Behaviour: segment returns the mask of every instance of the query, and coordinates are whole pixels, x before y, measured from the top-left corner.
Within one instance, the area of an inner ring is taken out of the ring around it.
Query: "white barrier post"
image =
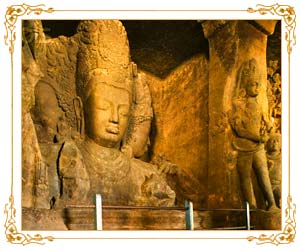
[[[100,194],[96,194],[96,201],[95,216],[96,226],[96,230],[103,230],[102,221],[102,199]]]
[[[249,203],[246,201],[244,205],[245,207],[245,212],[246,228],[247,230],[251,230],[250,223],[250,210]]]
[[[186,215],[186,230],[194,230],[194,226],[193,209],[193,203],[191,201],[187,201],[186,199],[185,203]]]

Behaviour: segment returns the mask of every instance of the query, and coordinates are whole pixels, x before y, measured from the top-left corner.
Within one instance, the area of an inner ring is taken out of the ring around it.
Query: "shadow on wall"
[[[192,57],[196,54],[204,54],[208,57],[208,43],[204,36],[203,30],[201,24],[195,20],[146,20],[142,21],[122,21],[122,22],[126,29],[130,45],[132,59],[138,64],[139,68],[151,73],[160,78],[165,78],[174,69],[184,62]]]

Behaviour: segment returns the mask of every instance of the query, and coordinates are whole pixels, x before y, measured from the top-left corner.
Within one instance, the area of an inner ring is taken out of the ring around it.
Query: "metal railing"
[[[244,203],[244,209],[194,209],[192,201],[185,201],[184,207],[169,207],[147,206],[127,206],[123,205],[119,206],[111,205],[102,205],[102,198],[100,194],[96,194],[95,199],[95,205],[68,205],[67,208],[94,208],[95,224],[95,230],[103,230],[103,220],[102,213],[103,209],[108,210],[156,210],[165,211],[169,210],[176,211],[185,211],[185,220],[186,230],[194,230],[194,211],[207,211],[211,212],[215,211],[222,212],[231,211],[229,212],[235,211],[244,212],[244,219],[245,225],[232,227],[212,228],[214,230],[239,230],[243,229],[246,230],[250,230],[254,228],[250,224],[250,212],[249,203],[247,202]]]

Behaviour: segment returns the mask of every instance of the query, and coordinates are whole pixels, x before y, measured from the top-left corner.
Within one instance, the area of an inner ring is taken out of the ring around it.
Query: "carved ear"
[[[82,102],[80,96],[79,98],[78,96],[73,99],[73,104],[75,112],[77,128],[77,129],[82,139],[84,135],[84,115]]]

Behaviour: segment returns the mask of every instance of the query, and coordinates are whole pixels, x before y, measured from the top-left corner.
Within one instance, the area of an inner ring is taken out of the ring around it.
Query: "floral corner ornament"
[[[256,9],[252,8],[248,8],[247,12],[253,13],[257,12],[263,15],[269,14],[276,15],[283,17],[284,23],[285,21],[287,31],[286,31],[285,35],[285,39],[287,42],[287,50],[289,55],[292,51],[292,46],[296,45],[296,36],[295,32],[296,24],[296,13],[294,9],[294,7],[287,5],[282,5],[276,4],[268,6],[262,5],[263,4],[258,4]]]
[[[286,218],[285,223],[286,223],[284,228],[283,231],[277,234],[265,235],[267,234],[262,234],[258,237],[252,236],[250,236],[246,239],[249,241],[258,241],[256,242],[258,245],[267,244],[275,244],[273,245],[288,244],[293,243],[295,238],[296,232],[296,219],[295,221],[296,205],[292,204],[292,200],[291,196],[287,196],[287,207],[285,210],[285,216]]]
[[[5,205],[4,213],[6,214],[6,219],[4,227],[5,227],[5,234],[8,242],[14,244],[27,245],[33,243],[42,245],[45,244],[45,240],[52,241],[54,240],[54,237],[50,236],[43,237],[41,234],[36,234],[32,236],[28,234],[20,233],[17,228],[15,224],[16,222],[16,210],[14,206],[14,197],[10,195],[9,199],[9,203]]]
[[[5,16],[5,22],[4,22],[6,30],[6,33],[4,37],[6,46],[7,45],[9,45],[9,50],[12,55],[14,51],[14,43],[16,39],[16,31],[15,33],[16,26],[15,26],[19,16],[34,14],[39,15],[43,13],[44,12],[50,13],[54,12],[54,8],[45,8],[44,4],[32,6],[25,4],[21,4],[23,5],[14,5],[7,7],[7,10]]]

